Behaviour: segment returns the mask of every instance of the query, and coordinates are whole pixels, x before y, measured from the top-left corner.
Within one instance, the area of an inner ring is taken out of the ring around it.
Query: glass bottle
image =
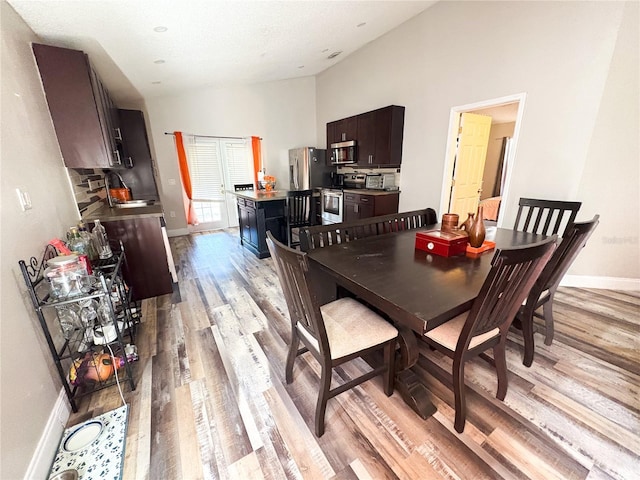
[[[80,255],[87,254],[87,246],[85,242],[80,235],[77,227],[70,227],[68,234],[67,232],[68,247],[70,250]]]
[[[99,219],[96,219],[94,227],[92,233],[94,237],[100,260],[101,259],[106,259],[111,257],[112,253],[111,249],[109,245],[108,239],[105,228],[101,224]]]
[[[85,243],[88,257],[92,261],[98,259],[99,257],[93,238],[91,234],[88,230],[85,223],[81,221],[78,224],[78,231],[80,236]]]

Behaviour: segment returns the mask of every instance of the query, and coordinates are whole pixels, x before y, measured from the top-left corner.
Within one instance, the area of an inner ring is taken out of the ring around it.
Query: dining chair
[[[253,183],[249,183],[245,184],[235,184],[234,187],[234,191],[252,191],[254,190],[254,186]]]
[[[525,299],[554,250],[557,236],[553,235],[541,242],[521,247],[497,250],[491,262],[492,267],[469,311],[460,315],[425,333],[422,338],[433,348],[453,359],[452,377],[455,402],[455,430],[460,433],[464,431],[466,420],[466,408],[464,374],[465,363],[472,358],[481,355],[488,349],[493,348],[493,363],[497,371],[498,385],[496,398],[504,400],[508,386],[505,347],[508,330],[520,306]]]
[[[275,239],[271,233],[267,231],[267,244],[275,265],[288,308],[291,322],[291,339],[286,362],[285,377],[288,384],[292,382],[295,358],[309,351],[321,365],[321,376],[315,416],[315,433],[318,438],[324,434],[326,405],[329,399],[378,375],[384,375],[383,388],[387,396],[393,395],[395,368],[394,369],[395,346],[398,333],[395,327],[364,305],[352,298],[342,298],[320,306],[314,291],[313,282],[318,280],[310,272],[307,254],[288,247]],[[383,363],[363,374],[331,389],[332,372],[334,368],[346,362],[379,350],[383,350]]]
[[[383,215],[329,225],[317,225],[300,228],[300,248],[304,251],[310,251],[314,249],[347,242],[363,238],[394,232],[424,228],[430,225],[436,224],[438,220],[435,210],[431,208],[426,209]]]
[[[532,364],[534,353],[534,316],[544,320],[545,336],[544,344],[548,345],[552,344],[554,333],[553,304],[555,294],[562,279],[585,245],[599,223],[599,215],[595,215],[591,221],[575,223],[566,231],[564,237],[540,275],[530,292],[525,303],[520,308],[516,318],[519,322],[523,332],[525,351],[523,364],[528,367]],[[542,316],[537,311],[540,307],[544,308]]]
[[[560,201],[526,198],[520,198],[518,211],[514,225],[513,230],[516,230],[545,235],[552,235],[557,234],[563,237],[565,231],[573,223],[578,212],[581,206],[581,202]]]
[[[313,190],[298,190],[287,192],[287,242],[289,247],[294,247],[300,245],[299,231],[301,227],[310,226],[312,223],[312,207],[311,203]],[[297,232],[294,238],[294,228]]]

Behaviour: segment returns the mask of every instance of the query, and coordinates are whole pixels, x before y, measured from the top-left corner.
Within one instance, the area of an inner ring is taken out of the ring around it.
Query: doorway
[[[501,226],[503,215],[503,210],[500,205],[509,202],[509,186],[516,159],[516,149],[525,102],[526,94],[522,93],[495,99],[454,107],[451,110],[441,197],[440,212],[449,212],[451,206],[453,186],[456,178],[456,161],[458,157],[458,142],[461,123],[463,113],[469,113],[490,116],[492,120],[490,140],[494,145],[489,145],[487,156],[487,164],[484,170],[481,188],[475,206],[481,201],[491,204],[491,208],[496,212],[495,221],[497,225]],[[499,144],[498,153],[494,152],[495,144]],[[461,223],[467,217],[460,217]]]

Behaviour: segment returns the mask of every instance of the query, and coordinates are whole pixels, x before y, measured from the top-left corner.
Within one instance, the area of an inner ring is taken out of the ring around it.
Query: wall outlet
[[[176,185],[176,179],[172,178],[171,178],[169,179],[168,180],[168,184],[171,185]]]
[[[175,211],[170,211],[169,215],[170,215],[171,218],[175,218],[176,216],[176,215]]]

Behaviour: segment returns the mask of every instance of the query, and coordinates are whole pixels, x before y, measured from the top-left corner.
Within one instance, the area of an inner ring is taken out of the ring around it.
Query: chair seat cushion
[[[351,354],[383,343],[397,337],[398,333],[395,327],[383,318],[353,298],[342,298],[320,307],[325,324],[332,359],[338,359]]]
[[[453,352],[456,348],[457,342],[463,328],[469,312],[466,312],[425,333],[425,336],[443,346]],[[483,334],[474,336],[470,342],[469,348],[471,349],[480,344],[494,337],[499,335],[499,329],[497,328]]]

